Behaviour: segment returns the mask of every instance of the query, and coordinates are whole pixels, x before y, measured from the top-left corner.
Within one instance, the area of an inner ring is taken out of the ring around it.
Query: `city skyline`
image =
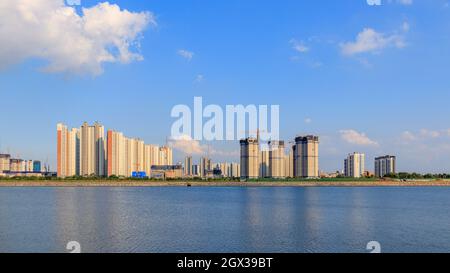
[[[170,132],[172,121],[170,110],[177,104],[191,105],[194,96],[202,96],[206,104],[280,105],[280,139],[293,139],[298,135],[320,135],[320,169],[329,172],[342,169],[342,160],[350,151],[359,151],[371,160],[379,155],[394,154],[398,159],[397,171],[450,174],[450,125],[447,119],[450,113],[445,104],[450,98],[449,82],[445,68],[450,60],[447,22],[450,18],[450,11],[446,1],[412,1],[405,5],[397,1],[383,1],[382,6],[369,6],[365,0],[321,1],[286,1],[281,4],[270,1],[227,1],[216,3],[189,1],[178,3],[176,8],[166,1],[139,2],[122,0],[106,4],[93,0],[82,1],[75,14],[89,22],[94,18],[121,17],[126,8],[133,16],[122,22],[126,35],[107,25],[108,36],[141,43],[136,49],[130,46],[118,53],[107,46],[110,42],[89,32],[79,32],[77,27],[44,15],[54,10],[74,8],[62,5],[63,1],[44,0],[38,5],[28,5],[25,13],[21,14],[16,1],[9,1],[0,12],[6,23],[0,31],[0,81],[3,112],[12,114],[0,116],[3,130],[0,136],[0,153],[10,153],[14,157],[47,161],[55,170],[57,159],[54,150],[54,125],[62,120],[69,124],[99,120],[109,128],[118,128],[149,143],[163,145]],[[212,142],[193,143],[199,148],[193,156],[201,156],[208,146],[214,147],[210,154],[219,161],[237,161],[239,150],[234,141]],[[81,53],[70,44],[81,38],[98,46],[87,50],[86,60],[81,60]],[[67,40],[53,41],[46,30],[67,34]],[[37,26],[30,25],[24,14],[36,14]],[[183,162],[185,156],[178,152],[175,161]],[[67,54],[58,54],[60,48],[67,48]],[[44,51],[50,43],[55,51]],[[117,49],[124,44],[113,44]],[[82,13],[84,7],[91,13]]]

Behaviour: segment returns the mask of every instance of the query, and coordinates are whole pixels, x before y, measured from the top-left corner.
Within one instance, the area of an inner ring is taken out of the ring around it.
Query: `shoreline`
[[[414,181],[397,181],[393,180],[383,181],[299,181],[274,181],[267,182],[263,181],[259,182],[244,182],[214,181],[210,182],[204,181],[200,182],[182,181],[109,181],[105,180],[87,181],[31,181],[24,180],[22,181],[6,180],[0,181],[0,188],[3,187],[189,187],[276,187],[450,187],[450,180],[432,180],[428,181],[424,180]]]

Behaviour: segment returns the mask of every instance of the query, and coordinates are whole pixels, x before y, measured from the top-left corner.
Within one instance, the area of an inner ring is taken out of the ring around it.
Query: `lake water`
[[[78,241],[81,245],[82,252],[368,252],[365,247],[369,241],[379,241],[383,252],[450,252],[450,188],[201,188],[168,188],[0,188],[0,252],[67,252],[66,245],[68,241]]]

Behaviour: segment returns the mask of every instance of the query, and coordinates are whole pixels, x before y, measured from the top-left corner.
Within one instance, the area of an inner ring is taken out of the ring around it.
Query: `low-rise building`
[[[159,166],[152,166],[151,169],[151,178],[164,179],[175,179],[182,178],[183,176],[183,166],[181,165],[163,165]]]

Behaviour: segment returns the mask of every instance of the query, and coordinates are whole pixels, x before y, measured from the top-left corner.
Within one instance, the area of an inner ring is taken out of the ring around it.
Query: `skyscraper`
[[[193,161],[192,156],[187,156],[186,158],[185,156],[184,171],[184,175],[188,177],[194,176],[193,175]]]
[[[61,123],[57,125],[57,171],[58,177],[68,177],[78,175],[80,175],[80,131],[74,128],[75,129],[68,130],[67,126]]]
[[[172,165],[172,149],[167,147],[161,147],[154,145],[145,144],[142,140],[135,138],[127,138],[120,132],[109,130],[107,134],[107,172],[108,176],[114,175],[117,176],[129,177],[136,172],[145,172],[146,175],[150,177],[152,166]]]
[[[294,157],[294,173],[295,177],[306,178],[315,178],[319,177],[319,158],[318,154],[319,144],[319,137],[310,135],[308,136],[300,136],[295,138]]]
[[[144,148],[145,150],[144,159],[145,171],[149,177],[150,175],[151,177],[151,167],[160,165],[159,160],[159,147],[155,145],[147,144],[146,144]]]
[[[202,177],[206,177],[209,171],[212,171],[212,163],[210,158],[206,157],[202,157],[200,160],[200,176]]]
[[[375,176],[378,177],[383,177],[389,174],[395,174],[396,172],[396,158],[395,156],[385,155],[387,156],[383,156],[375,158]]]
[[[8,154],[0,154],[0,173],[7,172],[11,171],[10,170],[10,162],[11,156]]]
[[[288,154],[285,155],[285,173],[286,177],[293,178],[294,176],[294,149],[291,147]]]
[[[98,123],[96,123],[92,126],[89,126],[86,122],[81,126],[80,133],[80,156],[81,154],[80,174],[83,176],[88,176],[92,175],[101,176],[106,176],[106,170],[105,166],[106,160],[106,153],[105,136],[104,127]]]
[[[238,163],[231,163],[230,166],[230,177],[235,178],[239,178],[241,174],[240,171],[240,164]]]
[[[247,138],[240,141],[240,158],[241,164],[240,162],[241,172],[241,179],[257,179],[259,176],[259,138]]]
[[[286,177],[285,162],[285,146],[284,141],[270,141],[269,144],[269,176],[272,178],[278,178],[276,179],[284,178]]]
[[[111,131],[113,130],[108,130],[107,135],[107,176],[122,176],[127,177],[125,157],[126,147],[125,138],[121,132]]]
[[[344,161],[344,175],[347,177],[359,178],[363,176],[364,176],[365,168],[365,155],[361,153],[356,153],[356,152],[352,154],[349,154],[347,158]]]
[[[159,165],[166,166],[173,165],[173,152],[171,148],[166,146],[165,146],[158,148],[160,149],[159,158]]]
[[[270,173],[270,161],[269,155],[270,157],[270,151],[268,150],[261,150],[259,154],[259,177],[263,178],[267,178],[271,176]]]

